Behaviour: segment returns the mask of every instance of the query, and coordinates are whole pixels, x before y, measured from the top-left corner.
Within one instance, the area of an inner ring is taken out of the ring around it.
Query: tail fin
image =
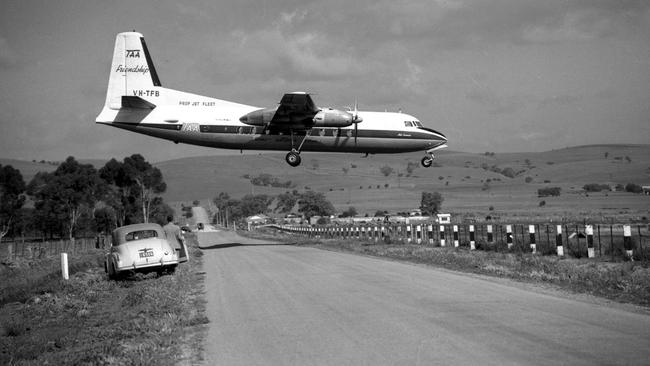
[[[126,32],[117,34],[116,38],[107,93],[105,105],[111,109],[120,109],[123,105],[123,96],[132,97],[157,97],[161,94],[159,88],[161,84],[151,58],[142,34],[135,32]]]

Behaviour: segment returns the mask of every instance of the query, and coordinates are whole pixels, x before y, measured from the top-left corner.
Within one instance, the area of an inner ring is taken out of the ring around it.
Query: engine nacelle
[[[249,125],[258,126],[264,126],[270,122],[273,118],[276,112],[277,107],[272,108],[268,108],[256,110],[249,113],[241,117],[240,120],[241,122]]]
[[[316,114],[313,118],[313,127],[346,127],[352,125],[353,121],[353,116],[349,113],[344,111],[333,109],[323,109]]]

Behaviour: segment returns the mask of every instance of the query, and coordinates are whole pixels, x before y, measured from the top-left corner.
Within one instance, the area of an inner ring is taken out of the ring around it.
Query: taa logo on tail
[[[140,51],[139,49],[135,49],[133,50],[126,50],[126,57],[129,58],[140,58]]]

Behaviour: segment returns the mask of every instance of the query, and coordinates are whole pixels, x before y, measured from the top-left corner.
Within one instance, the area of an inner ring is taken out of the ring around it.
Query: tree
[[[265,213],[268,211],[268,207],[273,200],[273,198],[264,194],[255,195],[249,194],[243,197],[240,202],[241,212],[244,217],[246,217],[257,214],[261,213]]]
[[[138,189],[138,196],[142,211],[142,216],[145,223],[149,222],[150,208],[155,194],[163,193],[166,189],[166,184],[163,180],[162,174],[159,169],[154,167],[149,163],[138,153],[124,159],[124,164],[126,172],[130,180]]]
[[[347,209],[347,210],[341,213],[341,215],[339,215],[339,217],[344,218],[349,217],[353,217],[357,215],[358,213],[355,207],[351,206]]]
[[[294,194],[290,192],[286,192],[277,196],[277,201],[278,201],[276,209],[282,213],[286,213],[291,212],[293,208],[298,200],[298,197]]]
[[[17,213],[21,208],[25,201],[24,193],[26,186],[21,173],[10,165],[4,166],[0,165],[0,241],[9,232],[14,221]]]
[[[391,174],[393,173],[394,169],[391,167],[387,165],[385,165],[380,168],[380,172],[385,176],[387,177]]]
[[[102,190],[102,182],[95,168],[89,164],[80,164],[71,155],[52,173],[38,173],[28,186],[28,193],[34,197],[36,209],[45,211],[52,214],[48,217],[65,217],[67,224],[67,234],[70,239],[74,239],[74,232],[77,227],[78,221],[85,211],[92,211]]]
[[[642,187],[639,185],[632,183],[627,183],[625,186],[625,190],[626,192],[637,193],[642,193],[643,191]]]
[[[159,169],[154,167],[138,154],[124,158],[122,163],[112,158],[99,172],[99,176],[114,188],[107,190],[105,199],[116,209],[117,220],[123,222],[119,225],[129,222],[150,222],[152,202],[158,197],[156,195],[162,193],[166,190],[166,184]]]
[[[304,192],[306,193],[301,194],[298,203],[299,207],[298,211],[307,217],[308,219],[313,216],[329,216],[333,214],[335,210],[331,202],[327,199],[323,193],[319,192],[309,191]]]
[[[442,206],[443,198],[440,193],[436,192],[422,192],[421,202],[420,209],[422,214],[431,216],[437,214]]]

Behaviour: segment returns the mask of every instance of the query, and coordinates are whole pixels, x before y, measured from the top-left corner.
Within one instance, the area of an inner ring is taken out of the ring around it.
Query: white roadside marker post
[[[68,260],[67,253],[61,253],[61,265],[62,277],[64,280],[68,280],[69,278],[68,264]]]
[[[475,250],[475,227],[474,225],[470,225],[469,228],[470,246],[470,250]]]
[[[591,225],[586,225],[585,230],[587,237],[588,258],[594,258],[595,256],[595,252],[593,242],[593,226]]]
[[[513,225],[506,225],[506,240],[508,249],[511,249],[513,245],[512,226]]]
[[[556,236],[556,245],[557,255],[563,258],[564,254],[562,238],[562,225],[557,225]]]
[[[453,237],[454,247],[459,247],[459,238],[458,227],[457,225],[453,225]]]
[[[631,238],[631,226],[629,225],[624,225],[624,248],[626,252],[627,257],[631,260],[633,260],[633,250]]]
[[[445,227],[444,225],[440,225],[439,228],[440,242],[440,246],[443,247],[445,246]]]
[[[487,225],[487,242],[490,244],[492,244],[494,239],[493,238],[493,226],[491,225]]]
[[[536,244],[535,229],[535,225],[529,225],[529,229],[530,245],[533,255],[534,254],[536,253]]]

